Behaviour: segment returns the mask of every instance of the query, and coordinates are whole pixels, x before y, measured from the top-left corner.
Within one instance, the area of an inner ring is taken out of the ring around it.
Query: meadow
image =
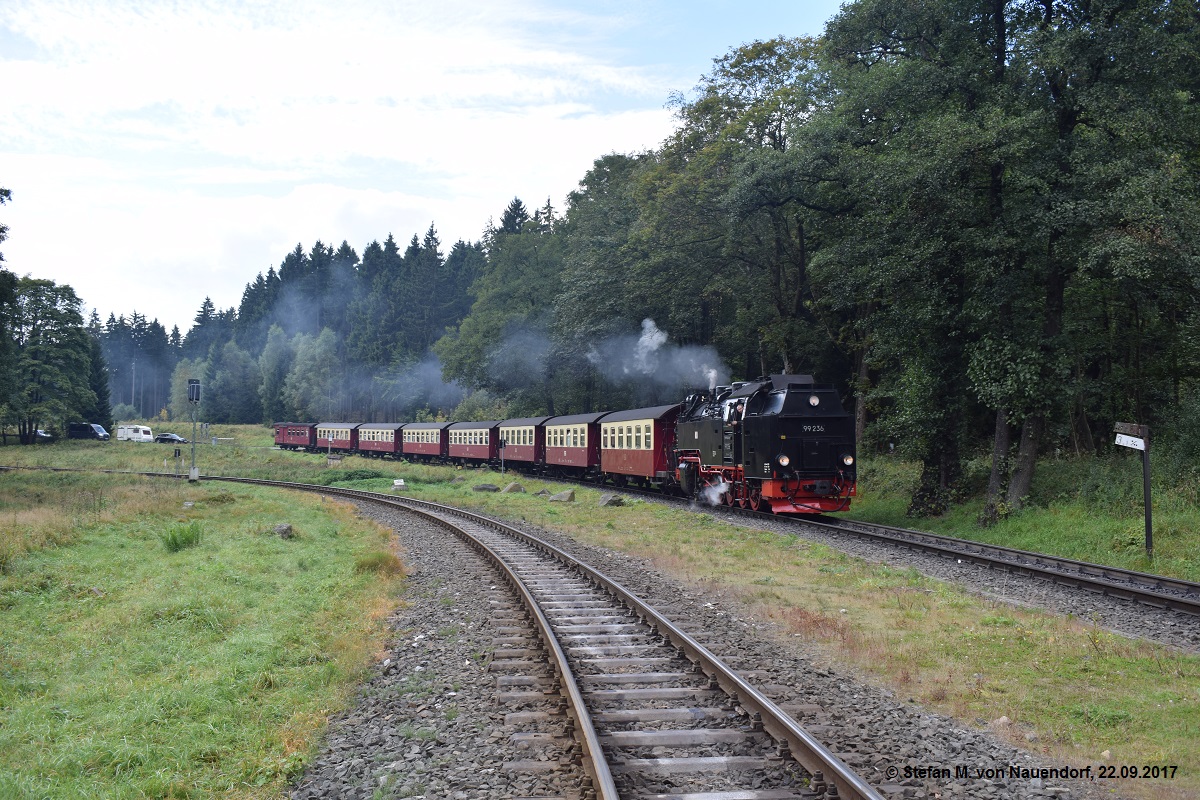
[[[19,472],[0,475],[0,707],[0,798],[278,797],[310,758],[329,715],[348,705],[365,671],[387,647],[386,616],[397,604],[404,571],[386,530],[356,515],[350,507],[307,495],[236,486],[89,473]],[[290,539],[275,532],[280,524],[291,525]]]
[[[22,630],[0,650],[5,712],[24,726],[0,729],[0,773],[0,796],[90,796],[122,795],[273,796],[314,751],[323,719],[350,699],[356,679],[384,640],[380,624],[395,596],[397,578],[354,571],[355,560],[386,547],[386,535],[333,502],[231,484],[21,471],[0,475],[0,541],[8,554],[0,578],[0,613]],[[1129,782],[1120,789],[1130,797],[1179,798],[1200,794],[1200,659],[1162,646],[1124,639],[1086,620],[1009,607],[903,569],[869,564],[822,546],[719,521],[714,516],[646,501],[600,508],[598,489],[576,488],[576,503],[550,503],[532,493],[562,486],[521,477],[525,495],[473,492],[477,482],[504,483],[516,476],[352,458],[328,468],[324,456],[273,451],[269,429],[248,426],[214,431],[222,443],[198,447],[200,473],[263,477],[391,491],[394,478],[404,477],[406,493],[568,533],[588,543],[630,552],[680,580],[701,585],[769,624],[768,631],[890,688],[895,694],[983,727],[1006,716],[998,734],[1069,763],[1177,764],[1175,779]],[[976,528],[970,504],[922,527],[1135,568],[1150,567],[1126,540],[1140,541],[1140,493],[1120,487],[1125,463],[1044,463],[1028,510],[986,530]],[[0,449],[0,463],[162,471],[173,450],[152,444],[59,443],[48,446]],[[1196,571],[1197,515],[1187,485],[1160,485],[1163,523],[1153,568],[1192,577]],[[917,527],[902,515],[904,491],[915,471],[901,461],[867,461],[855,516]],[[297,618],[322,610],[329,630],[322,637],[248,628],[279,596]],[[163,535],[196,522],[202,527],[198,543],[171,552]],[[229,730],[244,708],[262,709],[252,730]],[[295,540],[279,540],[270,527],[287,517],[302,534]],[[174,754],[156,744],[180,731],[194,744]],[[343,591],[344,611],[301,601]],[[37,740],[7,761],[12,744]],[[322,686],[325,699],[304,704]]]

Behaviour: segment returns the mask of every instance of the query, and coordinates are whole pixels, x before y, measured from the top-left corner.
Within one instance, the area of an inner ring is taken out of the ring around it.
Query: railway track
[[[847,535],[896,548],[933,555],[946,560],[972,564],[1000,572],[1021,575],[1107,597],[1133,602],[1160,609],[1169,609],[1200,617],[1200,583],[990,544],[937,534],[819,515],[797,518],[761,513],[733,506],[718,505],[711,510],[738,516],[811,527],[833,535]],[[686,505],[694,502],[632,487],[611,488],[581,481],[582,485]],[[0,467],[0,469],[40,469],[54,471],[81,471],[70,468],[28,467]],[[204,480],[254,481],[234,477],[204,476]],[[138,474],[154,477],[184,477],[148,472]]]
[[[834,535],[846,535],[900,549],[930,554],[946,560],[972,564],[1000,572],[1021,575],[1107,597],[1134,602],[1160,609],[1169,609],[1200,617],[1200,583],[990,544],[937,534],[819,515],[797,518],[761,513],[734,506],[718,505],[711,510],[733,515],[787,524],[809,526]],[[587,482],[577,482],[581,485],[687,505],[694,502],[632,487],[606,487]],[[0,467],[0,469],[40,469],[54,471],[82,471],[69,468],[31,467]],[[235,477],[204,476],[204,480],[249,481]],[[148,472],[139,474],[154,477],[184,477]]]
[[[937,534],[822,515],[786,517],[758,512],[735,506],[717,505],[711,509],[736,516],[815,528],[834,535],[848,535],[901,549],[935,555],[944,559],[973,564],[1002,572],[1017,574],[1083,590],[1095,594],[1200,616],[1200,583],[990,544]],[[667,497],[660,493],[626,487],[612,490],[686,505],[693,501]]]
[[[396,629],[401,638],[364,685],[358,705],[331,728],[327,744],[291,795],[299,800],[328,797],[418,796],[431,789],[448,797],[493,796],[543,800],[615,796],[707,800],[928,795],[946,792],[1016,800],[1037,787],[1022,781],[996,784],[984,776],[949,777],[931,772],[928,765],[1018,764],[1041,770],[1048,763],[978,731],[934,714],[801,656],[764,646],[754,635],[755,626],[728,613],[723,603],[675,585],[623,554],[583,547],[550,531],[534,530],[536,535],[595,564],[649,595],[742,670],[723,680],[702,663],[681,630],[675,639],[654,618],[625,603],[607,609],[578,594],[594,583],[577,575],[560,584],[570,597],[545,599],[541,605],[548,625],[611,626],[603,630],[563,630],[558,643],[577,681],[583,707],[598,725],[590,752],[602,754],[616,795],[604,795],[600,767],[583,770],[585,749],[573,736],[581,727],[567,710],[565,671],[551,665],[547,647],[529,624],[530,615],[482,560],[446,543],[451,535],[434,517],[412,517],[395,496],[312,485],[311,490],[352,500],[387,498],[392,503],[363,506],[361,512],[391,527],[419,566],[410,580],[420,600],[408,605]],[[761,713],[743,678],[759,682],[770,697],[801,719],[842,760],[879,782],[859,793],[815,754],[804,752],[806,735],[795,746],[787,730],[792,724]],[[682,689],[687,722],[642,721],[605,728],[607,712],[670,709],[675,700],[616,694],[629,689]],[[683,657],[640,674],[636,669],[592,664],[591,660]],[[706,784],[698,758],[750,758],[727,765],[728,777]],[[1047,796],[1097,797],[1088,785],[1040,787]],[[641,655],[589,653],[578,648],[652,646]],[[629,734],[686,731],[682,738],[649,742]],[[530,592],[544,588],[539,565],[522,582]],[[696,731],[722,731],[708,744],[685,741]],[[208,479],[293,487],[269,481],[204,477]],[[444,508],[436,514],[466,520],[464,512]],[[490,672],[480,672],[480,654],[489,654]],[[713,721],[692,709],[719,709]],[[740,773],[750,781],[741,787],[729,778]],[[496,528],[498,523],[478,517],[481,528]],[[645,622],[649,632],[624,626]],[[150,477],[182,477],[157,473],[134,473]]]
[[[227,477],[222,480],[299,489],[402,507],[447,527],[482,554],[502,574],[520,603],[518,607],[497,606],[495,670],[503,702],[535,707],[514,712],[514,724],[554,717],[558,709],[537,709],[550,698],[567,715],[576,758],[585,775],[583,796],[611,800],[784,800],[788,798],[850,798],[883,800],[878,792],[781,709],[696,640],[615,581],[543,540],[491,519],[435,504],[359,491]],[[560,731],[527,731],[530,740],[553,743]],[[530,769],[545,769],[545,762],[537,762]]]
[[[1133,601],[1157,608],[1170,609],[1200,616],[1200,583],[1101,565],[930,533],[841,519],[833,520],[823,518],[819,520],[802,520],[804,524],[819,526],[829,531],[860,537],[906,549],[928,553],[1001,571],[1025,575],[1107,596]]]

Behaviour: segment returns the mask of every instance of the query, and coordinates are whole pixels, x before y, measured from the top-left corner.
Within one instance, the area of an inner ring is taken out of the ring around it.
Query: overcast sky
[[[716,58],[741,43],[783,35],[817,35],[841,4],[836,0],[747,1],[688,0],[594,3],[545,0],[442,0],[438,2],[224,2],[220,0],[2,0],[0,11],[0,182],[14,194],[0,215],[11,231],[0,250],[10,271],[74,286],[86,315],[137,312],[185,333],[206,295],[221,309],[238,306],[245,284],[280,261],[297,244],[349,242],[360,255],[369,242],[392,233],[402,246],[434,223],[446,252],[457,239],[474,241],[515,195],[533,209],[549,200],[559,210],[595,159],[610,152],[630,153],[656,147],[671,131],[670,93],[690,91]]]

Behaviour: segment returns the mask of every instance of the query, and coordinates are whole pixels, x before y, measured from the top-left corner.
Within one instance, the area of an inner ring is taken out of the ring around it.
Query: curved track
[[[847,520],[822,519],[801,521],[837,532],[889,543],[898,547],[934,554],[944,558],[968,562],[994,569],[1026,575],[1108,596],[1134,601],[1158,608],[1166,608],[1200,616],[1200,583],[1100,565],[1049,555],[929,533]]]
[[[970,563],[999,571],[1014,573],[1107,596],[1200,616],[1200,583],[990,544],[937,534],[821,515],[803,516],[785,516],[761,513],[735,506],[717,505],[712,510],[740,516],[811,526],[833,534],[850,535],[899,548],[931,554],[947,559]],[[694,502],[628,487],[599,487],[684,504]]]
[[[487,557],[513,587],[538,633],[539,646],[551,662],[556,690],[564,700],[591,789],[598,798],[638,797],[661,800],[769,800],[823,796],[878,800],[882,796],[787,714],[684,631],[611,578],[540,539],[486,517],[431,503],[354,490],[238,478],[205,478],[305,490],[402,507],[447,526]],[[681,783],[688,788],[682,792],[664,788]],[[586,672],[586,680],[576,680],[576,672]]]
[[[718,505],[713,510],[737,515],[812,526],[833,534],[846,534],[899,548],[931,554],[950,560],[967,562],[998,571],[1019,574],[1101,595],[1140,603],[1155,608],[1175,610],[1200,617],[1200,583],[990,544],[937,534],[818,515],[799,518],[760,513],[734,506]],[[641,490],[631,487],[609,487],[591,482],[578,482],[583,485],[689,505],[695,501],[669,497],[659,492]],[[69,468],[0,466],[0,470],[21,469],[38,469],[50,471],[93,471]],[[202,476],[202,480],[225,480],[270,484],[274,482],[221,476]],[[154,477],[182,478],[187,476],[150,472],[136,474]],[[99,470],[103,472],[132,474],[115,470]],[[328,487],[311,487],[328,491]]]

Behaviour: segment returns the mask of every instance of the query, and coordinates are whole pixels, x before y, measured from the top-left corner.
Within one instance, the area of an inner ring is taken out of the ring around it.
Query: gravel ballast
[[[504,798],[573,796],[577,787],[552,770],[542,773],[514,772],[505,765],[539,758],[554,760],[562,754],[542,751],[536,740],[516,735],[497,696],[497,678],[487,667],[493,639],[491,616],[504,591],[491,567],[443,529],[406,513],[362,503],[362,513],[394,528],[410,573],[401,607],[391,618],[395,639],[387,658],[376,666],[352,710],[331,721],[323,747],[291,794],[293,798]],[[529,527],[529,531],[581,558],[663,609],[665,614],[740,671],[888,797],[935,798],[1117,797],[1101,783],[1064,779],[1057,771],[1069,766],[1014,747],[992,731],[975,729],[924,709],[827,661],[800,641],[775,639],[727,597],[678,583],[640,559],[578,543],[567,537]]]

